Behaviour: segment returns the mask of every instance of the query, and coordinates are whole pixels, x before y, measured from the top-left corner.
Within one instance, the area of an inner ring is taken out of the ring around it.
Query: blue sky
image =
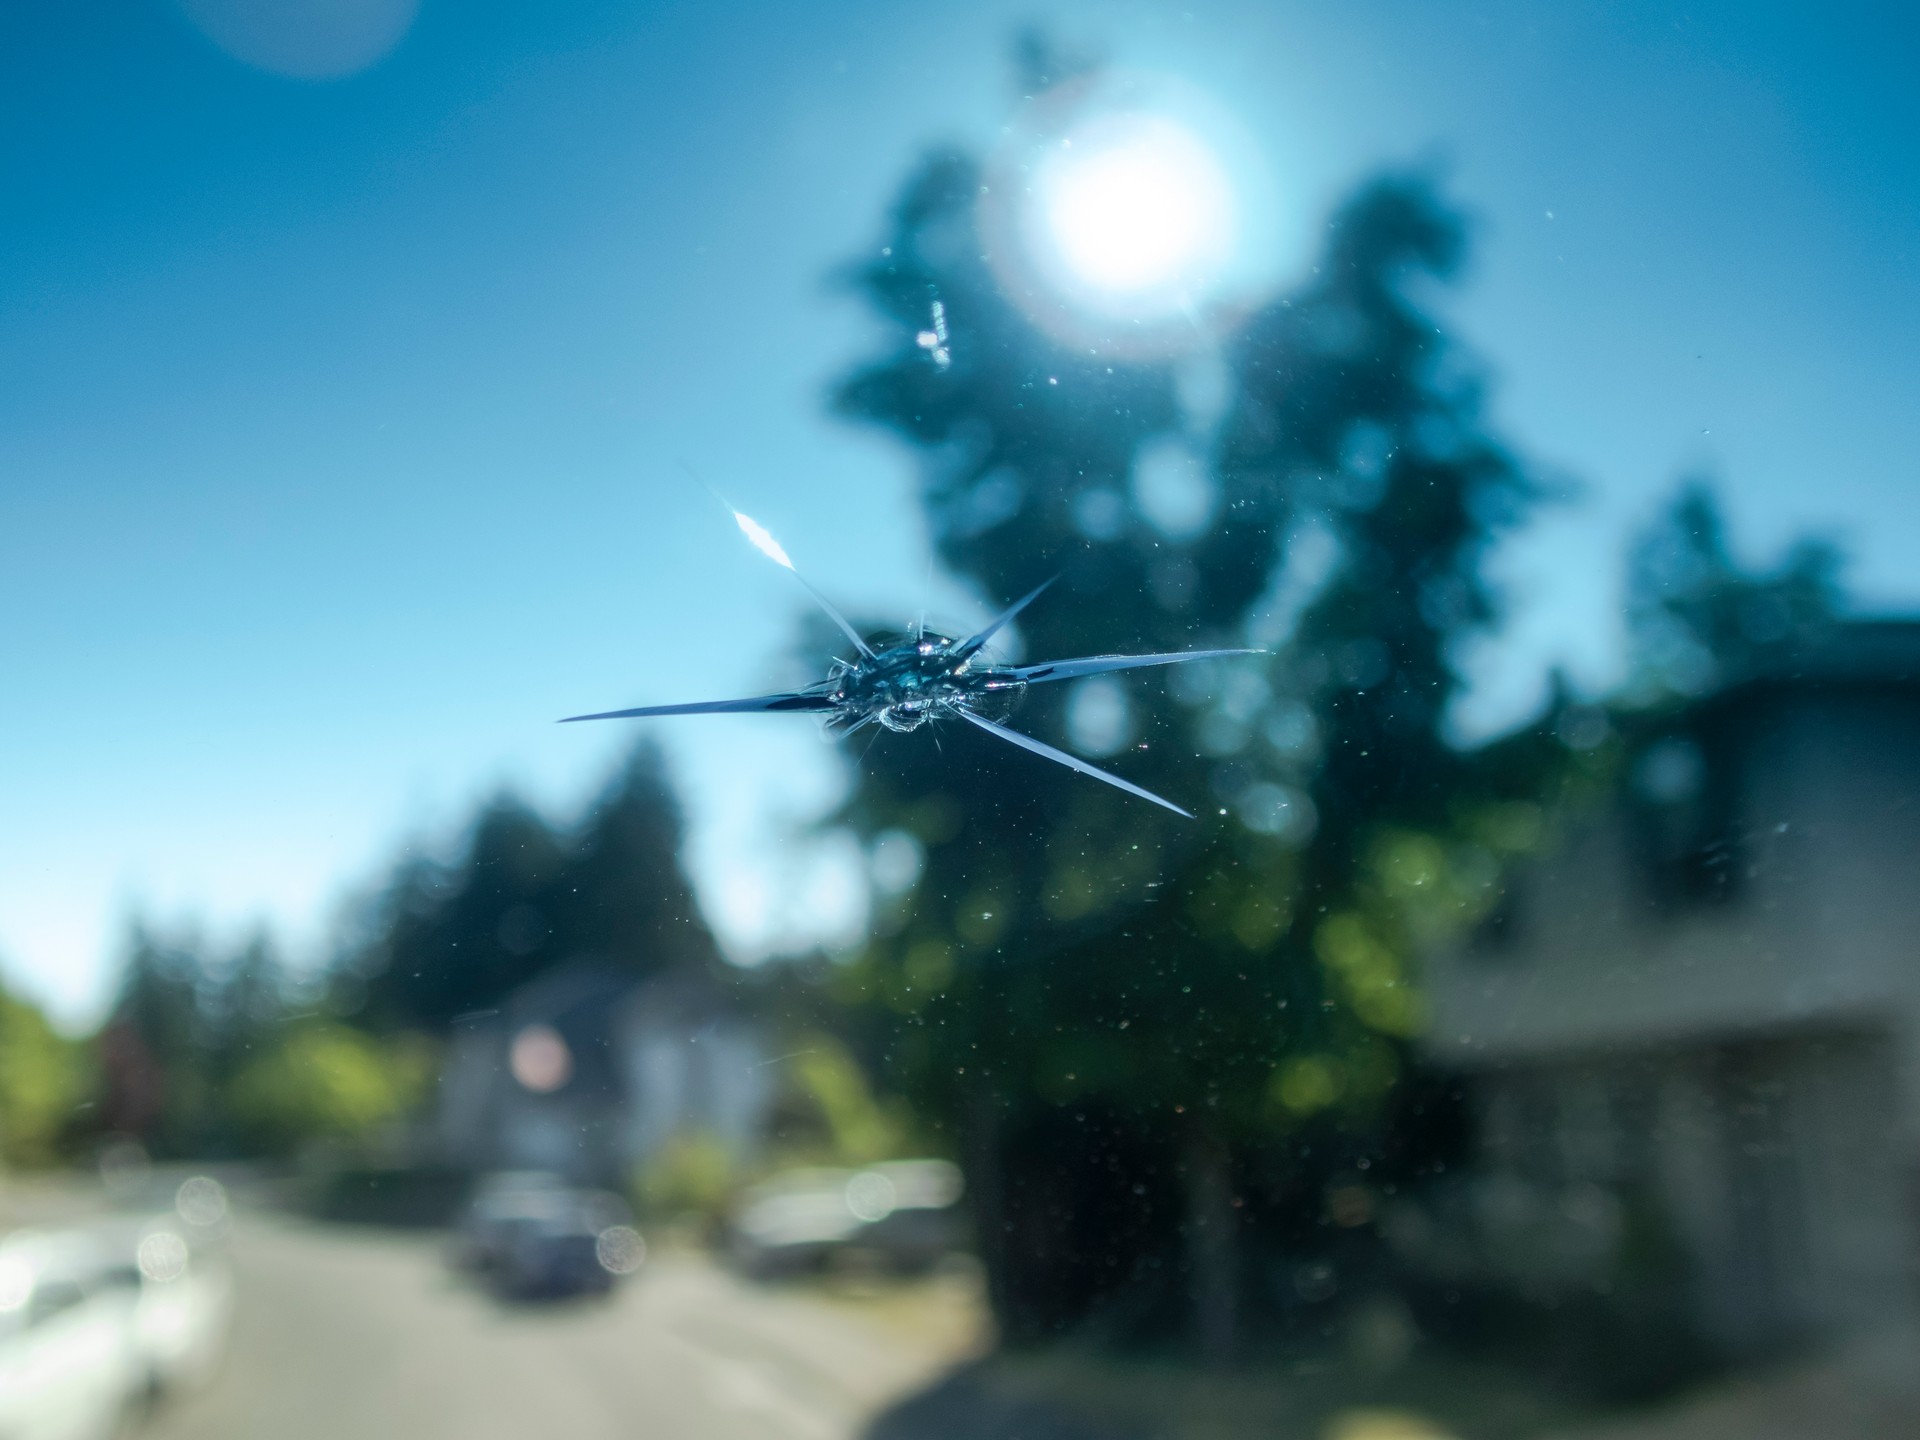
[[[871,333],[829,271],[879,242],[882,211],[917,153],[941,139],[989,147],[1009,117],[1008,36],[1026,20],[1202,91],[1248,135],[1275,206],[1268,277],[1297,276],[1341,191],[1379,163],[1436,162],[1480,225],[1477,265],[1447,316],[1494,368],[1494,418],[1525,452],[1583,487],[1500,556],[1516,613],[1462,720],[1483,730],[1522,712],[1555,660],[1598,687],[1617,669],[1620,544],[1685,467],[1722,474],[1743,544],[1758,555],[1811,526],[1846,542],[1867,604],[1906,609],[1920,596],[1920,402],[1920,100],[1915,23],[1892,6],[1346,3],[656,5],[588,0],[356,0],[400,38],[375,64],[330,80],[274,74],[219,19],[248,0],[17,0],[0,20],[0,974],[80,1024],[103,1003],[118,935],[134,908],[230,930],[264,917],[313,956],[338,905],[405,844],[440,845],[479,792],[511,782],[563,815],[597,785],[632,732],[552,725],[554,716],[609,705],[749,693],[780,680],[800,598],[678,469],[684,457],[763,522],[847,609],[976,616],[974,599],[929,571],[905,455],[823,415],[822,394]],[[858,921],[848,857],[796,838],[836,791],[838,762],[807,725],[731,716],[659,727],[684,781],[696,881],[720,931],[739,957]]]

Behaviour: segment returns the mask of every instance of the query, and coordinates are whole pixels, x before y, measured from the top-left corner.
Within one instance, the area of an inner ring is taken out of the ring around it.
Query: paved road
[[[691,1440],[829,1440],[856,1435],[876,1410],[930,1381],[974,1348],[979,1312],[965,1280],[954,1278],[862,1295],[748,1285],[692,1255],[657,1259],[611,1300],[540,1308],[502,1306],[446,1271],[434,1240],[244,1216],[232,1245],[239,1299],[230,1354],[219,1377],[202,1393],[174,1400],[142,1427],[140,1440],[385,1440],[600,1440],[604,1437],[687,1437]]]

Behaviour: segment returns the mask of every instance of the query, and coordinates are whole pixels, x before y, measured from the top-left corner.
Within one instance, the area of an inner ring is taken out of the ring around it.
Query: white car
[[[147,1228],[135,1250],[141,1290],[135,1313],[135,1338],[148,1390],[162,1397],[195,1389],[210,1380],[225,1351],[233,1305],[231,1276],[223,1253],[204,1243],[197,1246],[169,1225]]]
[[[221,1242],[223,1233],[182,1221],[176,1214],[140,1221],[112,1221],[88,1232],[102,1241],[115,1259],[111,1280],[136,1294],[133,1316],[134,1340],[145,1388],[155,1398],[195,1389],[210,1377],[224,1352],[232,1309],[232,1282]]]
[[[927,1159],[883,1162],[859,1171],[834,1168],[810,1168],[785,1172],[742,1193],[728,1227],[728,1245],[734,1261],[750,1274],[769,1275],[821,1268],[839,1254],[862,1252],[904,1272],[928,1269],[964,1239],[959,1204],[964,1187],[959,1169],[948,1161]]]
[[[0,1440],[96,1440],[111,1435],[145,1391],[147,1376],[138,1338],[137,1317],[141,1295],[138,1275],[103,1237],[76,1233],[24,1233],[0,1242]]]

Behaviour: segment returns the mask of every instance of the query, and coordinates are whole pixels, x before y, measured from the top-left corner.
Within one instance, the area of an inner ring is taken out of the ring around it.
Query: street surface
[[[140,1429],[140,1440],[456,1440],[600,1440],[605,1437],[688,1437],[692,1440],[836,1440],[857,1435],[876,1412],[977,1351],[981,1327],[973,1284],[961,1275],[902,1285],[770,1287],[749,1284],[688,1253],[652,1260],[610,1299],[541,1306],[506,1306],[446,1268],[437,1237],[322,1226],[254,1213],[241,1215],[232,1246],[238,1302],[230,1352],[218,1377],[202,1393],[174,1398]]]

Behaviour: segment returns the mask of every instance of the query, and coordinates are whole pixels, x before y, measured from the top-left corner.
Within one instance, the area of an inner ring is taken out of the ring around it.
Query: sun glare
[[[1184,301],[1216,275],[1233,251],[1236,223],[1233,191],[1220,159],[1197,135],[1171,120],[1144,113],[1106,116],[1063,139],[1037,174],[1036,196],[1045,233],[1068,277],[1116,302],[1163,299]]]

